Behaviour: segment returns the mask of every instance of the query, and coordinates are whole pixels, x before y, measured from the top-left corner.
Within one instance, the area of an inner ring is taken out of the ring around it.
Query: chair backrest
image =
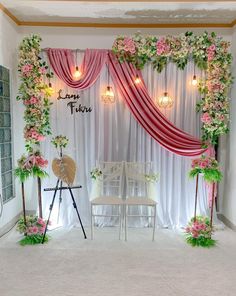
[[[99,162],[98,165],[99,168],[102,172],[102,194],[108,196],[116,196],[120,198],[122,198],[123,184],[124,184],[123,180],[124,162]]]
[[[145,176],[145,175],[149,175],[151,172],[151,163],[149,162],[142,163],[132,162],[125,162],[125,166],[126,186],[126,198],[133,197],[147,197],[147,182]]]

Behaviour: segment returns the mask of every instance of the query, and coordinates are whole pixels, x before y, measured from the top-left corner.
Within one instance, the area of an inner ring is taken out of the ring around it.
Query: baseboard
[[[227,218],[222,214],[217,214],[218,219],[222,221],[225,225],[234,231],[236,231],[236,225],[235,225]]]
[[[0,229],[0,237],[4,235],[6,233],[12,228],[14,227],[14,226],[17,222],[22,214],[22,212],[15,216],[15,217],[2,227]],[[35,211],[29,210],[30,211],[26,211],[26,215],[34,215],[35,213]]]
[[[2,227],[0,229],[0,237],[4,235],[6,233],[12,228],[13,228],[15,224],[16,224],[19,219],[21,215],[21,213],[20,213],[16,216],[6,224]]]

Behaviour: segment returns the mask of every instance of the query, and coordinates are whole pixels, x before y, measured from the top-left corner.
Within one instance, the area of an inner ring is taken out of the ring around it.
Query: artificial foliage
[[[91,178],[95,180],[99,179],[102,175],[102,171],[98,168],[94,168],[90,173]]]
[[[206,32],[201,35],[196,35],[191,32],[187,32],[178,36],[168,36],[159,38],[155,36],[144,36],[139,33],[131,37],[125,36],[118,36],[115,41],[112,48],[113,52],[118,58],[121,63],[126,61],[132,63],[137,69],[142,69],[149,61],[159,73],[165,68],[168,62],[172,62],[176,64],[178,68],[183,70],[191,58],[197,67],[205,72],[205,78],[199,81],[198,88],[201,94],[201,100],[197,105],[197,111],[202,113],[201,119],[202,123],[202,136],[203,146],[207,146],[208,141],[215,145],[219,136],[228,132],[229,128],[229,101],[228,94],[232,81],[231,67],[232,63],[232,55],[229,50],[230,43],[225,41],[214,33],[209,34]]]
[[[185,234],[186,242],[192,246],[195,247],[203,247],[207,248],[212,247],[216,245],[216,240],[212,239],[213,230],[211,226],[210,225],[210,221],[208,217],[198,216],[196,218],[192,218],[185,229]]]
[[[52,141],[51,142],[56,149],[60,148],[63,149],[61,148],[66,148],[68,144],[69,140],[66,136],[60,135],[56,136],[52,139]]]
[[[43,178],[49,175],[43,170],[48,166],[48,161],[41,155],[40,151],[36,151],[32,153],[31,152],[28,156],[22,155],[22,156],[18,161],[18,166],[15,170],[15,176],[18,177],[21,182],[26,182],[27,178],[31,176]]]
[[[209,183],[212,183],[221,181],[222,177],[222,174],[219,167],[218,161],[214,158],[203,155],[199,158],[195,159],[192,160],[191,169],[189,173],[189,176],[192,178],[196,177],[198,174],[202,174],[205,181]]]
[[[17,231],[22,234],[24,234],[24,238],[19,241],[20,245],[24,246],[25,245],[30,245],[39,244],[42,242],[43,236],[46,226],[46,221],[34,215],[30,215],[32,216],[26,216],[26,221],[25,221],[23,216],[21,217],[20,218],[17,224]],[[45,242],[48,242],[49,238],[46,234],[45,238]]]
[[[47,164],[42,155],[38,152],[40,148],[40,143],[45,140],[45,137],[51,133],[49,117],[50,113],[50,104],[51,106],[50,98],[52,92],[47,83],[52,76],[52,74],[48,69],[46,62],[42,61],[40,57],[41,48],[40,47],[41,37],[37,35],[33,35],[24,38],[20,44],[19,49],[19,56],[18,71],[21,82],[17,98],[18,101],[22,101],[25,107],[24,116],[25,124],[24,131],[25,147],[28,154],[27,156],[23,155],[18,161],[18,166],[15,171],[15,175],[23,182],[32,175],[40,178],[46,176],[46,173],[42,169]]]

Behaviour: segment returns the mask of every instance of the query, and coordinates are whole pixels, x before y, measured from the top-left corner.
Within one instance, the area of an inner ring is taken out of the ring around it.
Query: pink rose
[[[45,75],[47,71],[45,67],[41,67],[39,70],[40,73],[44,75],[44,73]]]
[[[202,122],[208,124],[210,124],[212,121],[212,119],[210,115],[208,115],[210,114],[206,112],[202,115],[201,120]]]
[[[28,72],[31,72],[33,68],[33,65],[29,64],[25,64],[27,65],[23,65],[21,69],[22,73],[25,75],[29,75],[30,73]]]
[[[45,140],[45,136],[44,136],[40,134],[38,134],[37,140],[41,142]]]
[[[208,166],[208,162],[206,160],[202,160],[200,164],[200,168],[204,169],[205,168]]]
[[[168,54],[170,50],[170,46],[166,43],[166,41],[164,37],[163,37],[159,39],[156,44],[157,55]]]
[[[39,233],[38,232],[38,227],[37,226],[33,226],[32,232],[35,234]]]
[[[132,38],[126,37],[125,37],[123,42],[124,44],[124,50],[131,53],[132,54],[134,54],[136,50],[135,48],[135,44]]]

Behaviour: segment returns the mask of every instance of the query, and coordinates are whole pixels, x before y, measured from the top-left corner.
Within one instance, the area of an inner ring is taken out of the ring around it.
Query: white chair
[[[125,165],[126,187],[126,195],[124,216],[125,222],[125,240],[127,240],[127,231],[128,217],[147,217],[149,222],[150,217],[153,221],[153,229],[152,240],[154,241],[155,236],[156,220],[156,202],[148,196],[148,182],[145,177],[145,175],[151,175],[151,163],[144,163],[126,162]],[[139,206],[137,207],[143,206],[147,207],[147,214],[143,214],[143,213],[135,215],[129,214],[129,208],[135,206]],[[148,209],[151,209],[152,213],[149,213]]]
[[[98,166],[102,173],[100,181],[101,183],[101,195],[97,197],[91,201],[91,240],[94,236],[94,231],[95,217],[119,217],[119,240],[121,235],[122,220],[122,216],[124,203],[122,199],[123,184],[123,180],[124,162],[101,162]],[[98,206],[111,206],[117,208],[116,214],[98,214],[94,212],[94,207]]]

